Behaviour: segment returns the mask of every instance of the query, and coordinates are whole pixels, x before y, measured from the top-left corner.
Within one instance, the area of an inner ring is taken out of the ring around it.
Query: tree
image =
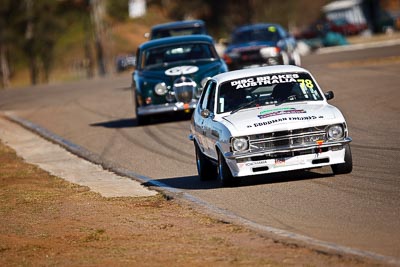
[[[107,67],[105,54],[104,50],[105,44],[105,39],[106,35],[104,22],[104,18],[106,10],[105,11],[104,1],[100,0],[91,0],[90,3],[91,3],[90,7],[92,20],[93,22],[95,37],[94,35],[95,40],[95,44],[97,60],[99,75],[104,76],[107,72]]]
[[[62,31],[61,23],[58,15],[58,3],[52,0],[40,0],[42,1],[25,0],[25,17],[24,21],[25,29],[25,35],[24,50],[29,60],[29,63],[31,82],[34,85],[38,83],[40,76],[40,70],[43,70],[43,80],[48,83],[49,76],[54,58],[53,56],[53,52],[55,44]]]
[[[20,10],[21,4],[17,1],[7,0],[3,0],[0,6],[0,75],[1,79],[0,88],[6,88],[10,86],[10,78],[11,74],[9,57],[10,49],[17,43],[18,33],[14,30],[17,29],[17,24],[19,17],[18,15]]]
[[[162,7],[167,10],[167,14],[173,19],[178,20],[190,18],[204,19],[212,36],[225,37],[236,27],[245,24],[261,22],[265,22],[278,23],[288,28],[292,25],[303,26],[311,22],[319,16],[321,7],[329,0],[231,0],[193,0],[189,1],[183,0],[162,0]]]
[[[93,34],[93,29],[91,17],[91,0],[59,0],[61,9],[68,12],[77,13],[81,19],[81,22],[83,26],[84,34],[84,41],[83,45],[84,49],[84,59],[82,63],[85,69],[87,78],[92,78],[94,75],[94,64],[95,60],[94,60],[92,44],[93,38],[94,32]]]

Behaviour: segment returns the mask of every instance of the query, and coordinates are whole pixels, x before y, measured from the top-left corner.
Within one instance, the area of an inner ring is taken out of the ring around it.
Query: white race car
[[[352,159],[350,145],[351,139],[348,135],[348,130],[344,115],[336,108],[326,102],[334,96],[332,91],[323,93],[311,73],[302,68],[294,66],[270,66],[258,68],[238,70],[217,75],[210,79],[205,85],[198,105],[194,111],[191,122],[191,133],[189,137],[194,143],[196,155],[198,173],[201,180],[206,180],[218,178],[223,186],[237,185],[242,176],[256,175],[303,169],[309,169],[330,165],[334,174],[343,174],[352,172]]]

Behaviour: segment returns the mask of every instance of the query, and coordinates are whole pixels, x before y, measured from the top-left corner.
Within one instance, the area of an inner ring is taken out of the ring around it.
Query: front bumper
[[[158,114],[165,113],[171,113],[181,111],[189,111],[195,109],[197,105],[198,101],[197,100],[193,100],[189,103],[178,102],[174,103],[169,103],[154,105],[150,105],[142,106],[138,107],[137,111],[137,115],[140,116],[145,116]]]
[[[344,163],[345,151],[345,145],[351,142],[351,138],[346,138],[342,141],[318,146],[307,146],[283,149],[278,151],[258,152],[247,152],[236,155],[230,152],[224,154],[227,163],[231,171],[233,176],[237,177],[264,174],[304,169],[308,169]]]

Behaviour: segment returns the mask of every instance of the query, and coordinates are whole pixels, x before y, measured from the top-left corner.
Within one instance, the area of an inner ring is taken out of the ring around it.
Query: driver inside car
[[[288,100],[300,100],[304,99],[304,96],[299,85],[296,82],[295,84],[291,83],[281,83],[276,85],[273,89],[271,96],[275,101],[280,102]]]
[[[220,96],[220,100],[222,97],[223,101],[223,108],[224,112],[226,112],[234,110],[245,103],[248,102],[247,97],[247,95],[245,89],[237,89],[231,88],[225,92]]]

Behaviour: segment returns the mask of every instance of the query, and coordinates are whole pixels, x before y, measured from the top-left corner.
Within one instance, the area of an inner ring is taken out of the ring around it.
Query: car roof
[[[274,27],[282,27],[281,25],[274,23],[258,23],[254,24],[251,24],[245,25],[238,27],[234,30],[234,32],[249,31],[247,30],[258,29],[263,29],[267,27],[273,26]]]
[[[183,27],[182,28],[189,26],[193,26],[198,27],[203,26],[205,25],[204,21],[200,20],[187,20],[185,21],[177,21],[161,24],[156,25],[151,28],[152,32],[154,30],[167,29],[171,28],[172,29]]]
[[[162,45],[165,45],[177,43],[198,42],[205,42],[213,44],[213,39],[211,36],[207,35],[199,34],[195,34],[197,35],[186,35],[180,36],[168,37],[151,40],[141,44],[138,49],[146,49]]]
[[[248,77],[252,77],[256,76],[273,74],[290,73],[297,73],[301,72],[310,73],[309,71],[303,68],[291,65],[278,65],[274,66],[270,66],[251,68],[232,71],[227,72],[216,75],[211,79],[215,80],[219,84],[227,81],[247,78]]]

